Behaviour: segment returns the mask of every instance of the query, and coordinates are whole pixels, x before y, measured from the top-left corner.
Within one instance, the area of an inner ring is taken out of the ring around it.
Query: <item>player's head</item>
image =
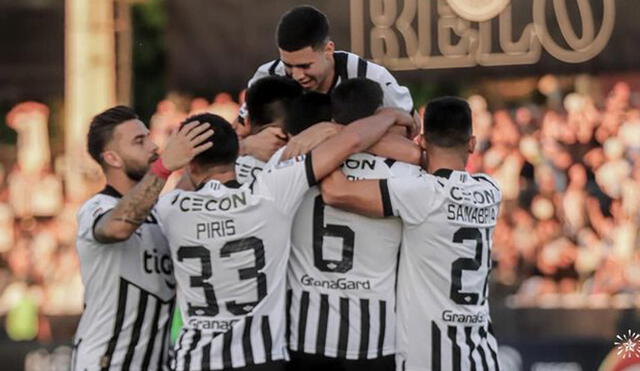
[[[197,120],[200,124],[209,123],[211,129],[214,133],[207,141],[211,142],[212,146],[206,150],[195,156],[191,163],[192,170],[195,166],[199,172],[204,172],[215,166],[220,166],[233,165],[238,156],[239,148],[239,144],[237,135],[230,123],[220,116],[210,113],[204,113],[190,116],[181,123],[180,127]]]
[[[465,100],[455,97],[446,96],[432,100],[428,103],[424,113],[424,135],[423,146],[426,150],[431,146],[449,149],[459,149],[461,152],[468,153],[472,152],[475,145],[475,138],[472,134],[472,119],[470,107]]]
[[[301,86],[295,81],[289,78],[280,76],[268,76],[257,81],[250,86],[247,92],[246,101],[251,129],[254,132],[265,125],[270,124],[274,124],[283,125],[292,100],[300,96],[303,91]]]
[[[381,88],[377,82],[364,78],[353,78],[343,82],[334,89],[331,95],[332,113],[333,120],[337,123],[345,125],[362,118],[373,115],[377,109],[381,107],[383,102],[383,93]]]
[[[143,178],[152,162],[156,160],[158,147],[151,141],[147,127],[139,120],[137,115],[131,108],[124,106],[115,106],[97,115],[92,119],[88,133],[88,151],[92,158],[99,163],[105,172],[105,175],[110,176],[114,171],[122,173],[132,180],[139,181]]]
[[[277,27],[276,37],[281,61],[283,62],[287,74],[294,78],[306,90],[317,90],[332,76],[333,66],[333,53],[336,45],[329,39],[329,23],[327,17],[317,9],[311,6],[304,5],[293,8],[282,16]]]
[[[297,98],[292,102],[288,116],[285,122],[285,131],[291,135],[296,135],[317,123],[327,121],[331,121],[332,116],[331,109],[331,99],[329,95],[316,92],[309,92]]]

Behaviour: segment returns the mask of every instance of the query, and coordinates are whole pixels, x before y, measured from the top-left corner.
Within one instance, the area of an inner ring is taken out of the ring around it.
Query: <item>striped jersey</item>
[[[397,348],[396,363],[399,370],[415,371],[420,370],[498,370],[497,344],[491,325],[488,300],[488,277],[491,270],[491,257],[492,239],[501,200],[501,191],[489,176],[482,174],[472,175],[466,172],[442,169],[433,173],[411,178],[394,178],[380,181],[385,215],[398,215],[403,221],[403,242],[400,255],[397,292]]]
[[[342,82],[349,79],[359,77],[365,77],[378,83],[382,89],[383,93],[383,107],[394,107],[402,110],[406,112],[413,112],[413,101],[409,91],[406,87],[399,85],[396,80],[386,68],[375,63],[366,60],[355,54],[344,51],[336,51],[334,54],[334,80],[331,88],[329,92],[336,86]],[[279,58],[261,65],[250,80],[248,84],[250,86],[256,81],[264,77],[276,75],[283,76],[287,75],[284,64]],[[240,117],[245,120],[248,115],[245,103],[240,110]]]
[[[396,218],[370,218],[351,213],[325,205],[317,187],[313,187],[306,194],[296,213],[292,230],[292,250],[288,273],[288,279],[290,288],[289,309],[290,327],[289,348],[296,351],[346,359],[372,359],[395,353],[395,294],[397,259],[401,241],[401,221]],[[367,153],[359,153],[351,156],[343,163],[342,170],[349,179],[380,179],[398,176],[416,176],[421,171],[419,167]]]
[[[95,240],[93,230],[96,223],[105,213],[115,207],[121,196],[114,188],[107,186],[104,190],[83,204],[78,213],[77,251],[79,256],[82,280],[85,288],[84,297],[84,310],[74,338],[73,370],[144,370],[148,369],[159,370],[168,369],[168,354],[170,323],[173,310],[175,294],[175,283],[167,242],[160,230],[154,210],[128,240],[111,244],[102,244]]]
[[[266,164],[262,161],[250,155],[244,155],[238,157],[235,164],[235,169],[236,177],[237,181],[241,184],[248,183],[255,181],[257,176],[264,168]]]
[[[184,322],[184,326],[176,343],[176,370],[205,370],[243,367],[287,358],[285,337],[286,267],[290,252],[289,234],[294,214],[305,192],[315,183],[310,155],[299,157],[262,172],[254,183],[241,185],[236,181],[221,183],[213,179],[194,191],[175,190],[163,196],[158,203],[159,222],[169,241],[177,285],[177,300]]]

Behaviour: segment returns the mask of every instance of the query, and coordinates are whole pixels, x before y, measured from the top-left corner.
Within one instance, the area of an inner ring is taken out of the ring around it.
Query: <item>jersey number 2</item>
[[[490,252],[489,229],[486,230],[488,251],[487,258],[487,272],[481,293],[475,292],[462,292],[462,271],[477,271],[482,267],[483,249],[483,241],[482,232],[476,228],[460,228],[453,234],[453,242],[460,244],[467,240],[475,241],[476,246],[474,258],[458,258],[452,263],[451,270],[451,278],[450,297],[456,304],[463,305],[473,305],[482,304],[486,301],[488,279],[491,263]],[[480,301],[482,294],[482,301]]]
[[[355,233],[349,226],[330,224],[324,225],[324,213],[325,205],[320,194],[314,201],[313,218],[313,243],[314,265],[321,271],[328,272],[345,273],[352,269],[353,264]],[[343,242],[342,255],[341,260],[332,260],[323,258],[323,245],[324,237],[329,237],[340,238]]]
[[[242,239],[229,242],[224,245],[220,251],[220,258],[227,258],[235,253],[247,250],[253,250],[255,259],[255,265],[251,267],[239,269],[238,272],[240,280],[256,279],[257,283],[257,300],[252,302],[238,303],[235,301],[229,301],[225,303],[227,308],[233,315],[243,315],[249,313],[267,294],[267,284],[266,275],[260,271],[265,266],[264,249],[263,241],[255,237],[249,237]],[[211,260],[210,251],[203,246],[183,246],[178,249],[177,256],[179,261],[186,259],[200,259],[202,267],[202,274],[199,276],[190,276],[190,286],[193,288],[202,287],[205,294],[206,306],[196,306],[188,302],[188,314],[191,316],[195,315],[206,316],[216,316],[219,312],[219,306],[217,302],[213,285],[208,282],[212,275]]]

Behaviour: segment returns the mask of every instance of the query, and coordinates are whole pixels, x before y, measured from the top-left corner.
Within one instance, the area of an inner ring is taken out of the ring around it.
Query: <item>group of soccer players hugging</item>
[[[275,33],[280,58],[262,65],[250,81],[245,104],[234,124],[209,112],[187,118],[159,153],[146,127],[129,107],[116,106],[93,117],[88,134],[88,152],[101,166],[108,183],[79,209],[77,246],[85,292],[85,307],[73,343],[72,369],[77,370],[435,370],[498,370],[497,346],[488,311],[488,276],[490,271],[492,237],[501,199],[500,189],[488,175],[465,172],[466,159],[475,147],[469,105],[460,98],[443,97],[429,101],[423,119],[415,113],[409,92],[385,68],[347,52],[335,51],[326,16],[311,6],[299,6],[283,14]],[[176,301],[184,324],[173,345],[169,334]],[[170,174],[180,169],[183,174],[175,189],[159,196]]]

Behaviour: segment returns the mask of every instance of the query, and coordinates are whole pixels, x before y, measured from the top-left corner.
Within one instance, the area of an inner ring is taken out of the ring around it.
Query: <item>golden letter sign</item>
[[[365,49],[365,24],[368,16],[372,25],[369,34],[369,46],[373,60],[395,70],[428,69],[533,64],[539,61],[542,48],[559,60],[569,63],[578,63],[586,61],[598,55],[608,43],[613,30],[615,19],[615,0],[596,0],[603,2],[603,19],[596,33],[593,13],[589,0],[577,0],[582,31],[577,34],[570,20],[565,0],[533,0],[524,2],[532,5],[532,22],[526,25],[519,36],[514,39],[512,29],[512,6],[510,0],[403,0],[403,9],[398,9],[400,0],[368,0],[368,7],[365,7],[365,0],[351,0],[351,45],[354,52],[364,56]],[[556,40],[549,32],[545,11],[548,1],[552,3],[560,33],[568,48]],[[495,52],[492,43],[492,27],[491,19],[498,17],[498,46],[501,52]],[[437,14],[432,14],[434,1]],[[406,52],[401,55],[402,45]]]

